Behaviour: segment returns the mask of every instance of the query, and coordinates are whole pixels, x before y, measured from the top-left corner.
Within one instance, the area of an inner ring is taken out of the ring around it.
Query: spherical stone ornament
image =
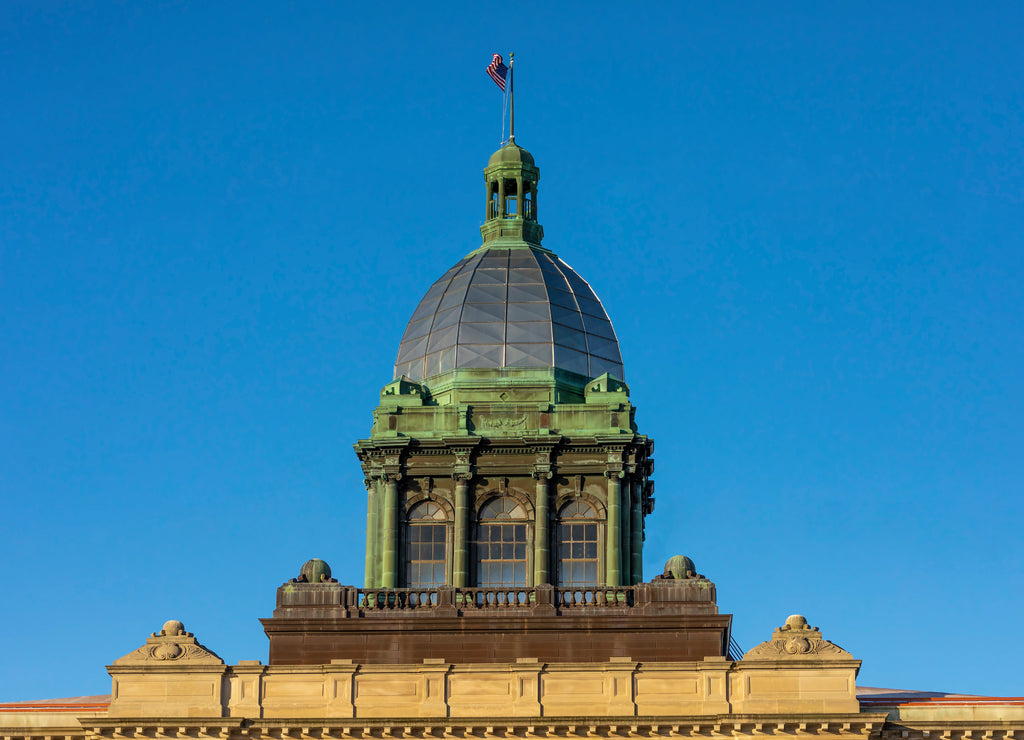
[[[170,620],[165,622],[160,633],[165,636],[177,636],[185,634],[185,630],[182,622],[178,620]]]
[[[802,615],[796,614],[788,617],[785,622],[786,627],[792,630],[801,630],[809,628],[806,618]]]
[[[665,573],[671,573],[672,577],[678,580],[685,579],[691,576],[688,574],[696,574],[696,568],[694,563],[690,558],[681,555],[677,555],[670,558],[665,565]]]
[[[331,578],[331,568],[324,560],[318,559],[312,559],[304,563],[300,571],[300,579],[304,576],[306,582],[313,583],[329,582]]]

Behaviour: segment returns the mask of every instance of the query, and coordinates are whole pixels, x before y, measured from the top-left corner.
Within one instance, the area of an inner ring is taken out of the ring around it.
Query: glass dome
[[[560,368],[592,379],[607,372],[624,380],[622,360],[615,332],[601,303],[586,281],[555,255],[541,248],[525,246],[516,248],[493,248],[475,251],[452,267],[430,288],[411,317],[401,342],[395,366],[395,378],[423,379],[458,368],[492,368],[513,367]]]

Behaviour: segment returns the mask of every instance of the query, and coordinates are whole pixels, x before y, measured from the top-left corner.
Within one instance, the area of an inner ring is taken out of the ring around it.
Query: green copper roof
[[[488,163],[488,167],[500,164],[523,164],[534,166],[535,162],[533,156],[526,150],[518,146],[512,138],[509,142],[491,156]]]
[[[562,260],[544,248],[522,244],[517,248],[494,247],[477,250],[458,262],[430,287],[411,318],[401,342],[393,376],[421,380],[458,368],[498,368],[507,367],[558,368],[591,378],[607,373],[624,378],[621,355],[614,329],[601,303],[587,282]]]

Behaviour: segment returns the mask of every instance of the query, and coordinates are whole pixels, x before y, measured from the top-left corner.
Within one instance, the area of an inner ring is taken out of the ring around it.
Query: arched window
[[[584,501],[577,499],[563,506],[560,510],[557,531],[558,585],[564,587],[599,587],[599,537],[597,515],[593,508]]]
[[[478,522],[476,543],[476,586],[481,587],[527,587],[528,559],[528,516],[522,505],[510,498],[498,498],[489,502],[481,509]]]
[[[409,512],[406,543],[406,586],[410,588],[435,588],[446,583],[446,546],[447,518],[443,509],[434,502],[425,501],[418,504]]]

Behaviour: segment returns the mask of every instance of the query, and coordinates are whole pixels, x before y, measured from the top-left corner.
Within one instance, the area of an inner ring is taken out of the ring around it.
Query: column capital
[[[462,483],[469,482],[474,477],[474,473],[470,470],[456,470],[451,475],[452,479],[458,482]]]
[[[623,478],[625,474],[623,470],[614,468],[609,468],[604,471],[604,476],[609,479],[615,479],[617,480]]]

